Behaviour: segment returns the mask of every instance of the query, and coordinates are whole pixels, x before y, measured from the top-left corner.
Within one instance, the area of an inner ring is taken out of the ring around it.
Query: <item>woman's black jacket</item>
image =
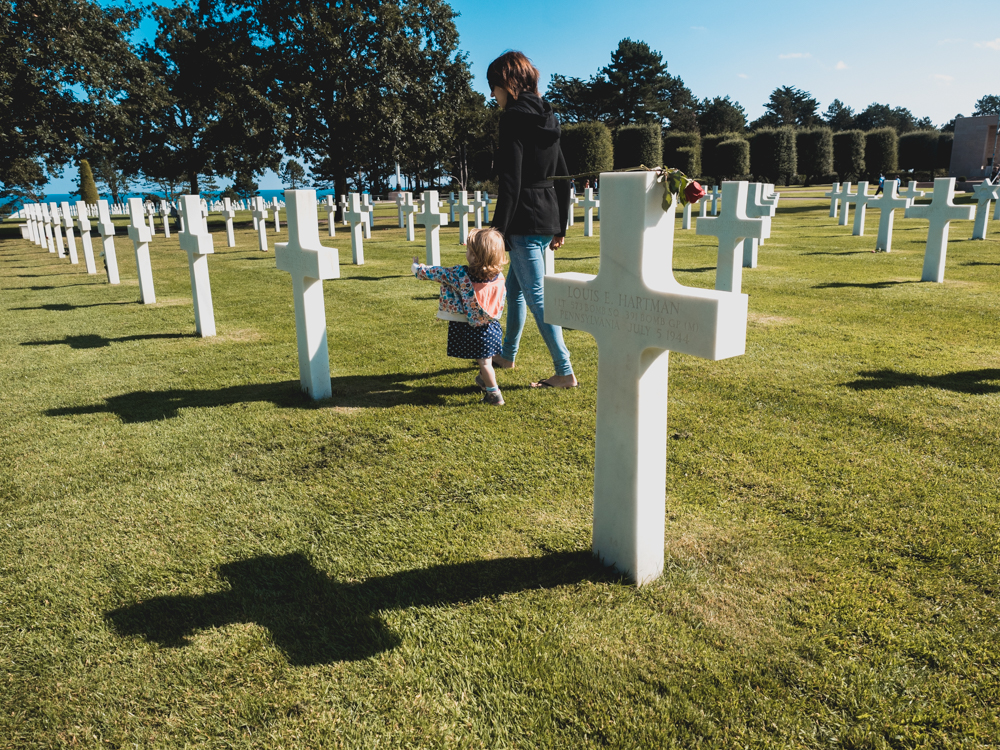
[[[569,174],[560,146],[560,125],[550,105],[533,93],[522,92],[517,99],[511,99],[500,120],[498,161],[499,177],[499,192],[491,224],[507,237],[511,235],[564,235],[567,227],[570,196],[568,180],[552,181],[548,177]]]

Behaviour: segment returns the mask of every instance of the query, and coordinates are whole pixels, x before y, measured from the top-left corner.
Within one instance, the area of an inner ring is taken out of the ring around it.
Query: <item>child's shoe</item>
[[[487,388],[484,391],[482,402],[487,404],[499,406],[505,403],[499,387],[491,389]]]

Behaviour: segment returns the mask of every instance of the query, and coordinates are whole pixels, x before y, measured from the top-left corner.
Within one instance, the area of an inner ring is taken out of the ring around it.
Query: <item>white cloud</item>
[[[973,45],[978,48],[986,48],[1000,51],[1000,36],[996,40],[981,42],[977,42]]]
[[[739,73],[738,76],[739,78],[744,79],[748,79],[749,77],[747,74],[743,73]]]
[[[954,77],[949,75],[943,74],[936,74],[932,76],[935,80],[946,82],[950,82],[954,80]]]
[[[848,68],[847,64],[843,61],[838,61],[838,62],[835,67],[836,70],[844,70]]]
[[[789,53],[787,54],[779,54],[779,59],[799,59],[812,57],[810,53]]]

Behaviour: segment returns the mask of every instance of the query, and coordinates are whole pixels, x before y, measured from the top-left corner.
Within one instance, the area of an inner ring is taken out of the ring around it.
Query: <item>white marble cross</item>
[[[72,264],[77,265],[79,261],[77,247],[74,232],[74,222],[68,201],[63,201],[61,204],[61,213],[66,236],[66,241],[70,259]]]
[[[261,251],[266,252],[268,248],[266,234],[266,224],[268,217],[268,212],[265,206],[263,197],[256,195],[253,199],[253,214],[255,226],[258,232],[259,248]]]
[[[838,217],[839,202],[840,198],[839,193],[840,182],[833,182],[830,191],[824,194],[824,197],[830,198],[830,204],[829,215],[832,219]]]
[[[107,200],[98,200],[98,230],[102,237],[103,256],[109,283],[114,285],[120,283],[114,239],[116,228],[112,221]]]
[[[413,202],[413,197],[411,192],[403,192],[402,197],[401,211],[403,212],[406,230],[406,237],[407,241],[411,242],[415,241],[414,215],[417,211],[417,207]]]
[[[155,217],[155,206],[151,203],[146,206],[146,210],[148,217],[149,226],[151,238],[156,236]]]
[[[689,202],[684,204],[683,210],[682,229],[687,230],[691,229],[692,217],[692,210],[693,204]]]
[[[748,301],[747,295],[681,286],[673,277],[672,260],[676,199],[666,213],[662,208],[663,189],[652,173],[608,173],[601,176],[604,223],[601,234],[601,262],[597,276],[578,273],[553,274],[544,278],[545,322],[592,333],[598,345],[597,402],[593,521],[593,554],[642,585],[661,576],[664,562],[665,486],[667,442],[668,350],[716,360],[742,355],[745,351]]]
[[[747,193],[746,216],[751,219],[758,218],[762,220],[762,227],[760,237],[746,237],[743,242],[743,268],[757,268],[758,250],[765,239],[770,238],[771,218],[776,214],[776,208],[772,203],[763,201],[763,193],[766,185],[759,183],[749,183]],[[725,202],[722,209],[725,211]]]
[[[423,192],[423,210],[415,216],[416,223],[425,227],[426,260],[427,265],[435,266],[440,265],[440,226],[448,226],[448,215],[440,212],[441,209],[437,191],[429,190]]]
[[[477,201],[469,202],[467,191],[459,191],[457,200],[452,207],[452,213],[457,214],[459,222],[459,237],[461,245],[466,245],[468,240],[469,232],[469,215],[476,211],[478,217],[478,209],[474,206]]]
[[[274,200],[273,212],[274,210],[274,228],[275,234],[279,234],[281,230],[280,219],[280,206],[276,197]]]
[[[994,185],[987,177],[975,190],[977,203],[976,207],[975,222],[972,239],[986,239],[992,201],[1000,201],[1000,180]]]
[[[849,219],[849,213],[850,209],[849,198],[854,195],[850,190],[852,182],[843,182],[840,189],[839,198],[841,204],[840,217],[838,223],[839,226],[847,226]]]
[[[456,219],[456,212],[455,208],[456,204],[456,198],[454,192],[449,192],[448,198],[449,212],[449,222],[454,223]]]
[[[338,250],[323,247],[320,242],[314,190],[285,190],[289,239],[288,243],[277,243],[275,247],[276,268],[290,273],[292,278],[301,387],[314,400],[329,398],[332,394],[327,336],[326,315],[322,280],[340,278]]]
[[[149,244],[151,237],[148,227],[145,222],[145,215],[142,200],[138,198],[129,198],[128,204],[131,220],[128,230],[128,234],[133,243],[139,280],[141,300],[143,304],[155,304],[155,296],[149,251]],[[186,215],[186,223],[190,223],[195,217]]]
[[[711,200],[712,204],[712,216],[719,216],[719,207],[720,193],[718,185],[713,185],[712,190],[712,196]]]
[[[207,255],[214,253],[214,241],[208,230],[206,221],[199,209],[199,195],[183,195],[179,198],[184,206],[185,215],[189,218],[184,229],[179,235],[180,248],[188,253],[189,267],[195,317],[196,331],[200,337],[216,336],[216,329],[209,274]]]
[[[328,194],[326,197],[325,206],[327,215],[328,227],[328,237],[335,237],[335,223],[336,205],[332,194]]]
[[[41,234],[44,238],[44,245],[49,253],[55,253],[55,245],[49,217],[48,204],[42,203],[36,205],[37,214],[41,230]]]
[[[488,191],[483,191],[483,199],[484,203],[483,210],[483,222],[488,226],[490,222],[490,206],[491,200]]]
[[[230,198],[224,196],[221,214],[225,222],[227,238],[227,247],[235,247],[234,222],[236,211]]]
[[[363,234],[366,214],[365,207],[358,193],[349,193],[349,210],[345,212],[344,216],[350,223],[350,229],[352,252],[352,260],[355,265],[364,265]]]
[[[584,229],[583,236],[588,237],[593,235],[593,231],[594,209],[600,208],[600,201],[594,197],[593,188],[586,188],[584,192],[584,199],[580,202],[584,210]]]
[[[96,274],[96,266],[91,235],[91,224],[88,217],[87,204],[82,200],[76,202],[77,212],[76,223],[81,235],[81,242],[83,249],[86,269],[88,274]]]
[[[478,229],[482,228],[483,224],[483,217],[487,207],[487,201],[482,198],[482,191],[475,191],[472,204],[474,212],[474,219],[475,227]],[[486,220],[488,223],[488,218]]]
[[[27,222],[29,238],[34,244],[39,245],[38,238],[35,224],[33,208],[33,204],[27,202],[22,209]]]
[[[975,208],[971,206],[957,206],[952,202],[956,178],[935,178],[931,204],[914,204],[905,210],[904,217],[930,220],[921,280],[943,283],[948,239],[949,225],[952,220],[973,220]]]
[[[159,204],[161,221],[162,221],[164,235],[167,239],[171,237],[170,220],[171,205],[165,200],[161,200]]]
[[[577,195],[575,190],[575,186],[571,184],[571,190],[568,214],[568,226],[574,226],[575,222],[575,210],[580,200]]]
[[[347,199],[345,195],[341,194],[338,198],[338,204],[341,210],[342,221],[342,225],[345,226],[349,223],[346,218],[347,204]]]
[[[700,198],[698,202],[699,206],[699,218],[703,218],[708,216],[708,205],[712,199],[711,192],[706,191],[705,195]]]
[[[371,239],[371,234],[374,221],[374,209],[371,200],[370,194],[361,194],[361,200],[360,209],[362,214],[364,237],[366,239]]]
[[[875,249],[886,252],[891,252],[891,247],[895,209],[907,209],[913,202],[908,198],[898,195],[898,183],[894,180],[886,180],[883,185],[883,194],[871,197],[868,202],[869,206],[880,211],[879,229]]]
[[[847,204],[854,204],[855,214],[852,230],[852,236],[863,236],[865,225],[867,205],[870,199],[875,196],[867,194],[868,181],[859,181],[857,185],[857,189],[856,193],[845,198],[845,213],[848,211]]]
[[[742,279],[743,253],[737,253],[743,240],[748,237],[756,237],[759,241],[764,231],[764,220],[760,218],[751,218],[746,215],[747,196],[749,188],[746,181],[722,183],[722,211],[720,216],[716,217],[699,218],[696,228],[696,235],[711,235],[719,238],[716,281],[715,289],[720,291],[741,292]]]
[[[65,248],[63,240],[62,223],[59,206],[56,202],[49,203],[49,221],[54,239],[55,239],[58,257],[62,258],[66,256]]]
[[[900,198],[901,197],[909,199],[912,206],[916,199],[924,196],[925,192],[917,189],[917,182],[913,180],[909,180],[906,190],[899,191]]]
[[[404,216],[402,207],[403,205],[403,197],[404,193],[397,187],[397,189],[395,202],[397,206],[398,216],[398,224],[399,228],[404,228],[405,225],[404,220]]]

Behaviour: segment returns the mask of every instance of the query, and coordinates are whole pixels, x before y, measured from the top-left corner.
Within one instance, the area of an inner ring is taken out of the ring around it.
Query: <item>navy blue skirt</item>
[[[472,326],[467,323],[455,321],[449,321],[447,352],[447,356],[464,359],[485,359],[500,353],[502,348],[502,328],[498,322],[492,322],[486,326]]]

